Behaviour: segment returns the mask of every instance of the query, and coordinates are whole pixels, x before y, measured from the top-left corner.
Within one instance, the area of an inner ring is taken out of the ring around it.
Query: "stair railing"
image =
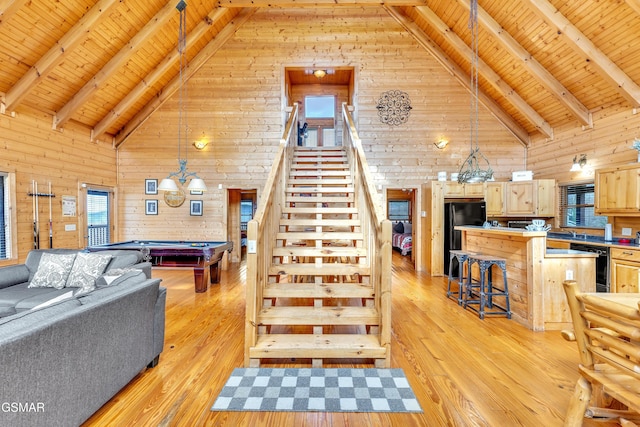
[[[247,223],[247,255],[245,333],[245,354],[244,358],[245,366],[249,367],[249,349],[257,343],[258,335],[257,315],[262,306],[264,288],[269,277],[268,272],[279,226],[282,208],[285,204],[286,185],[293,155],[293,150],[297,143],[298,104],[294,104],[289,111],[289,116],[270,172],[263,191],[259,198],[259,202],[253,219]]]
[[[392,257],[391,222],[386,218],[382,204],[382,200],[376,189],[352,115],[353,107],[343,103],[342,110],[344,120],[343,133],[343,144],[346,148],[354,184],[355,196],[364,238],[364,244],[368,253],[371,273],[370,280],[375,293],[375,304],[380,314],[380,326],[378,331],[381,346],[386,347],[386,367],[390,366],[391,316],[391,261]]]

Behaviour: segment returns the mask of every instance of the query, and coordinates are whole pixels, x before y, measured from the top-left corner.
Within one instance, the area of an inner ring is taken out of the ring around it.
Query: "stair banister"
[[[343,135],[343,144],[347,147],[357,200],[363,228],[363,232],[368,238],[365,243],[370,254],[370,263],[372,284],[376,294],[375,303],[381,315],[379,335],[381,345],[387,348],[385,366],[390,366],[391,314],[391,260],[392,256],[391,233],[391,222],[387,219],[381,204],[381,198],[376,189],[351,112],[354,109],[343,102],[342,111],[344,120]]]
[[[247,257],[245,335],[245,366],[249,367],[249,348],[257,342],[257,313],[263,301],[263,291],[268,275],[268,270],[271,260],[270,258],[278,229],[284,199],[286,183],[292,156],[293,149],[297,143],[298,106],[296,102],[289,110],[290,110],[274,161],[263,191],[259,198],[259,202],[253,219],[247,223]]]

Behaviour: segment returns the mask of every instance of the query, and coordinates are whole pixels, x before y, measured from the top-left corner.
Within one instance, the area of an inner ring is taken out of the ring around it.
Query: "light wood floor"
[[[233,264],[223,273],[221,282],[202,294],[195,294],[191,270],[154,270],[154,276],[163,278],[163,286],[168,288],[165,347],[157,367],[144,371],[91,418],[85,425],[196,426],[476,426],[560,426],[577,377],[578,354],[575,344],[564,341],[558,332],[531,332],[513,321],[502,318],[478,319],[476,314],[466,311],[444,296],[446,280],[415,273],[404,257],[394,252],[392,319],[393,333],[391,365],[403,369],[424,411],[420,414],[211,412],[210,408],[232,370],[243,363],[245,263]],[[272,366],[311,366],[306,363]]]

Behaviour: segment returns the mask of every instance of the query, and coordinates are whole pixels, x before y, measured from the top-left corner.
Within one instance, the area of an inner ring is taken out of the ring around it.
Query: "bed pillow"
[[[73,266],[66,283],[66,287],[73,288],[80,288],[78,293],[82,294],[90,292],[95,289],[95,281],[104,271],[107,265],[111,260],[111,255],[92,253],[78,253],[74,262]]]
[[[76,253],[70,254],[59,254],[43,253],[39,263],[38,268],[27,288],[36,288],[49,287],[57,289],[64,288],[76,257]]]
[[[411,234],[412,232],[412,223],[408,222],[405,222],[404,225],[404,233],[407,234]]]
[[[393,227],[393,231],[400,234],[404,233],[404,226],[402,222],[397,222]]]

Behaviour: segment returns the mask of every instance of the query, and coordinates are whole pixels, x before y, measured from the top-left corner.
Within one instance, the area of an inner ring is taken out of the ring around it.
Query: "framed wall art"
[[[158,215],[158,200],[156,199],[148,199],[146,200],[145,201],[145,214],[148,215]]]
[[[157,179],[145,179],[145,194],[158,194],[158,183]]]
[[[193,216],[202,216],[203,212],[203,201],[201,200],[191,200],[190,203],[190,215]]]

